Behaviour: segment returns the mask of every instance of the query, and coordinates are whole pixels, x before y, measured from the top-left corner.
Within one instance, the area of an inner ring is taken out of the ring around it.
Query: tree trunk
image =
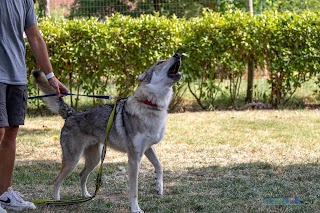
[[[50,0],[44,0],[44,13],[45,17],[49,17],[50,15]]]
[[[247,93],[246,100],[244,100],[248,103],[252,103],[253,99],[253,91],[254,75],[254,62],[251,56],[248,61],[247,68],[248,75],[247,78]]]
[[[248,76],[247,81],[247,94],[245,102],[250,103],[253,101],[253,91],[254,73],[254,60],[251,53],[248,53],[249,57],[247,67]],[[251,0],[247,0],[247,9],[253,16],[253,1]]]
[[[253,13],[253,1],[251,0],[247,0],[247,11],[251,13],[252,15]]]

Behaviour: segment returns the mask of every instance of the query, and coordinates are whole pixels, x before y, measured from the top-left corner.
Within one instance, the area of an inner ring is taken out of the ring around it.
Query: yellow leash
[[[116,98],[114,104],[113,109],[108,120],[107,126],[106,129],[106,139],[102,150],[101,157],[101,161],[99,169],[96,180],[96,187],[95,192],[93,196],[87,198],[83,198],[67,200],[54,200],[42,199],[31,201],[35,204],[46,204],[51,205],[64,206],[78,204],[86,202],[92,200],[98,193],[102,184],[102,180],[103,164],[106,154],[107,141],[113,122],[115,115],[117,100]]]

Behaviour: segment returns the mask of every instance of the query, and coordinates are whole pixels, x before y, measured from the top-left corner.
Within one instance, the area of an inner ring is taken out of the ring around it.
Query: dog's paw
[[[160,170],[159,168],[157,172],[157,168],[155,172],[156,174],[155,181],[156,179],[156,188],[155,188],[158,195],[163,195],[163,171],[160,167]]]
[[[134,213],[144,213],[144,211],[138,206],[140,205],[135,205],[131,207],[131,212]]]
[[[163,195],[163,182],[158,180],[156,182],[156,191],[158,195]]]
[[[83,193],[82,196],[84,198],[88,198],[92,196],[87,192],[85,193]]]

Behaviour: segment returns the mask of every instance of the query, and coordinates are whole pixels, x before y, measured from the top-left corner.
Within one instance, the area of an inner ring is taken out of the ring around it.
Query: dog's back
[[[85,110],[81,111],[76,111],[64,102],[63,98],[55,96],[45,97],[44,99],[47,106],[52,112],[60,114],[65,119],[65,123],[61,133],[61,138],[60,142],[63,150],[70,150],[71,152],[75,152],[76,147],[82,146],[83,150],[88,146],[97,143],[104,143],[106,135],[106,125],[114,105],[103,105]],[[164,134],[164,126],[167,114],[167,110],[161,110],[149,109],[138,101],[132,96],[127,99],[118,101],[117,105],[115,118],[109,137],[109,146],[119,151],[128,152],[130,148],[133,138],[137,136],[137,134],[148,134],[151,139],[150,144],[160,141]],[[56,92],[49,84],[43,72],[39,71],[34,71],[33,74],[40,89],[42,91],[46,94],[51,94]],[[67,158],[70,154],[66,153],[62,155]],[[86,141],[82,139],[86,137]],[[74,141],[74,143],[69,141]]]

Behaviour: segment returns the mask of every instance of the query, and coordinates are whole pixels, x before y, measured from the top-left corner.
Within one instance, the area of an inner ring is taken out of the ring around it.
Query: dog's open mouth
[[[182,76],[178,73],[181,63],[181,55],[177,53],[171,58],[174,58],[175,62],[174,63],[169,69],[167,74],[169,78],[170,78],[176,82],[180,80]]]
[[[180,67],[180,60],[178,60],[169,68],[168,75],[170,77],[175,77],[178,73],[178,71]]]

